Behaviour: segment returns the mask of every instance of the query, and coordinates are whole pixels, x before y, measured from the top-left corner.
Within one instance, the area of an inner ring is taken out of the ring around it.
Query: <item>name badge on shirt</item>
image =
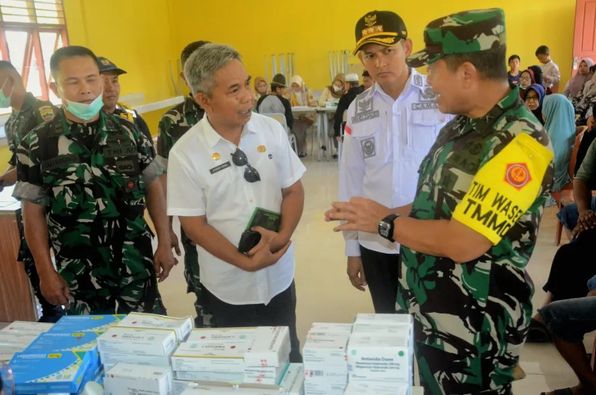
[[[374,137],[370,137],[361,141],[361,146],[364,159],[370,158],[376,156],[375,139]]]
[[[215,167],[214,167],[209,170],[211,174],[214,174],[231,166],[231,165],[230,161],[226,161],[226,162]]]
[[[425,110],[429,110],[438,109],[438,104],[435,102],[419,102],[417,103],[412,103],[412,110],[414,111]]]

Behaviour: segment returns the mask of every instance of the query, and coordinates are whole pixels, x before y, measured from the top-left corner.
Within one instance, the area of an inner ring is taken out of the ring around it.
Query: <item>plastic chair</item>
[[[264,115],[274,119],[279,122],[286,131],[289,141],[291,147],[296,153],[298,152],[297,143],[296,137],[294,133],[288,128],[286,120],[285,114],[281,113],[264,113],[260,115]]]
[[[564,207],[570,204],[574,203],[573,188],[573,184],[571,183],[565,186],[562,190],[550,193],[555,201],[556,201],[559,211]],[[574,176],[574,171],[577,159],[577,155],[581,141],[585,133],[588,129],[587,126],[578,126],[576,129],[576,135],[570,158],[568,172],[572,180]],[[557,226],[555,236],[555,245],[559,246],[561,240],[563,225],[560,220],[557,220]]]

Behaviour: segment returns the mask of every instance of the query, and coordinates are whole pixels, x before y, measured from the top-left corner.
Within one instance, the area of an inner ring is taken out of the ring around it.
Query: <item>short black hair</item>
[[[495,45],[493,48],[482,51],[470,53],[448,55],[442,58],[446,63],[448,68],[452,71],[456,70],[460,65],[466,62],[471,62],[485,79],[494,80],[503,80],[507,79],[507,70],[505,62],[506,50],[506,45]]]
[[[198,40],[200,41],[196,41],[192,42],[186,46],[185,47],[182,51],[180,56],[182,68],[184,68],[184,65],[186,61],[195,50],[201,47],[206,44],[207,44],[211,43],[208,41]]]
[[[535,53],[536,56],[541,55],[548,55],[550,54],[550,50],[548,46],[544,45],[540,45],[536,50]]]
[[[595,73],[596,71],[596,64],[594,65],[593,65],[589,68],[590,72]]]
[[[87,56],[93,59],[99,70],[99,64],[96,55],[89,49],[85,47],[79,46],[68,46],[57,49],[52,55],[50,61],[50,69],[52,77],[56,80],[56,76],[59,68],[59,64],[62,60],[74,57],[83,57]]]
[[[535,83],[542,85],[543,85],[543,72],[541,67],[537,65],[531,65],[533,66],[529,66],[528,69],[532,70],[533,74],[534,72],[534,77]]]
[[[8,70],[17,74],[19,74],[13,64],[8,61],[0,60],[0,70]]]
[[[512,54],[514,55],[511,55],[508,59],[507,63],[509,64],[512,60],[516,59],[520,61],[521,61],[520,56],[516,54]]]

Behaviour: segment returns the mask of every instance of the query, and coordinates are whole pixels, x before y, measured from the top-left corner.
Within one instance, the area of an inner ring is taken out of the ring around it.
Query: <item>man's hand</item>
[[[251,228],[252,231],[255,231],[261,234],[261,238],[259,242],[253,249],[254,250],[260,248],[264,244],[268,244],[271,252],[275,253],[285,246],[289,241],[288,239],[283,237],[280,233],[269,230],[259,226]],[[251,253],[249,250],[248,254],[250,257]]]
[[[167,278],[171,269],[179,262],[172,253],[171,245],[169,244],[165,245],[159,242],[157,249],[154,255],[154,266],[157,277],[159,282],[161,282]]]
[[[325,221],[332,221],[341,220],[346,222],[339,225],[332,230],[337,231],[362,231],[370,233],[377,233],[378,225],[382,219],[391,213],[390,209],[370,199],[359,197],[354,197],[348,202],[336,202],[332,203],[332,208],[325,213]]]
[[[172,227],[170,227],[170,243],[171,247],[175,252],[176,256],[181,256],[181,252],[178,238]]]
[[[581,213],[580,213],[576,227],[572,230],[572,234],[574,238],[578,237],[583,231],[590,229],[596,228],[596,214],[591,210],[587,210]]]
[[[49,303],[53,305],[63,305],[68,307],[70,298],[70,294],[68,285],[61,275],[55,271],[52,270],[42,275],[40,272],[40,287],[42,294]]]
[[[347,259],[347,274],[352,285],[357,289],[361,291],[365,291],[365,286],[367,285],[364,271],[363,269],[362,260],[360,256],[349,256]]]
[[[289,241],[280,249],[274,253],[271,252],[271,239],[269,235],[265,235],[258,229],[264,229],[256,226],[254,230],[261,232],[262,237],[260,242],[247,253],[249,258],[248,263],[241,269],[251,272],[253,272],[275,264],[285,253],[291,244]]]

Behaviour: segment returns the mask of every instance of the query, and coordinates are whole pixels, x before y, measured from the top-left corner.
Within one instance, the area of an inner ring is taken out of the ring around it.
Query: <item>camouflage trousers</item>
[[[130,312],[142,312],[160,314],[167,314],[158,289],[155,270],[153,265],[151,239],[149,232],[132,240],[124,241],[112,241],[111,245],[101,245],[90,248],[83,246],[76,247],[71,245],[67,248],[59,250],[56,257],[59,272],[70,288],[71,299],[67,314],[126,314]]]
[[[20,210],[17,210],[16,215],[17,225],[20,238],[20,244],[17,257],[17,261],[23,263],[23,267],[29,279],[32,289],[42,308],[42,316],[39,321],[46,322],[56,322],[64,313],[62,306],[55,306],[48,302],[42,294],[40,287],[40,281],[32,254],[27,245],[24,235],[24,230],[22,214]]]
[[[215,327],[213,316],[208,310],[204,302],[205,298],[204,293],[204,289],[200,281],[200,269],[198,259],[198,255],[196,247],[181,228],[181,239],[184,252],[184,274],[187,284],[187,293],[195,293],[196,299],[194,304],[197,315],[195,319],[195,328]]]

